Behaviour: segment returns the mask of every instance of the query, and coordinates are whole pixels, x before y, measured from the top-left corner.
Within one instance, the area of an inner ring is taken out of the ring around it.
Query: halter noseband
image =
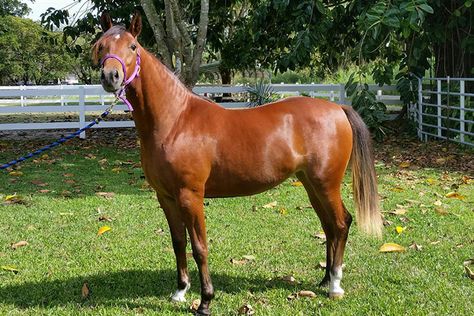
[[[124,80],[122,84],[120,89],[115,94],[118,98],[122,100],[128,107],[129,111],[133,111],[133,108],[130,102],[126,98],[125,92],[127,87],[135,78],[139,76],[140,69],[140,65],[141,61],[139,52],[137,49],[136,64],[134,70],[130,77],[126,80],[126,66],[124,62],[118,55],[112,54],[108,54],[102,58],[101,63],[102,68],[106,60],[111,58],[115,59],[120,62],[123,72],[124,76]]]

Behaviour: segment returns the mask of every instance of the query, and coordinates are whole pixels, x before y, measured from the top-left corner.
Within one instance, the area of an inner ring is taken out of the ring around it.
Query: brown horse
[[[140,139],[142,167],[148,181],[155,191],[168,221],[177,264],[178,289],[171,299],[182,302],[190,285],[186,256],[187,231],[190,238],[194,258],[199,270],[201,286],[201,303],[198,309],[199,314],[208,315],[210,302],[214,296],[207,260],[208,254],[203,204],[204,197],[229,197],[256,194],[272,188],[294,174],[303,183],[312,205],[320,219],[327,238],[327,267],[321,285],[329,285],[329,297],[342,297],[344,292],[341,286],[343,253],[352,219],[341,199],[341,183],[350,159],[351,160],[354,198],[358,225],[363,231],[376,235],[381,235],[381,217],[379,211],[377,184],[369,132],[360,117],[352,108],[323,100],[304,97],[293,97],[252,109],[229,110],[193,94],[163,65],[137,42],[137,37],[141,30],[141,17],[136,13],[128,30],[120,26],[113,26],[110,17],[105,14],[100,18],[104,33],[94,46],[93,57],[95,61],[103,60],[101,73],[102,85],[107,91],[118,93],[127,80],[126,76],[140,66],[139,76],[131,80],[126,96],[133,107],[133,116]]]

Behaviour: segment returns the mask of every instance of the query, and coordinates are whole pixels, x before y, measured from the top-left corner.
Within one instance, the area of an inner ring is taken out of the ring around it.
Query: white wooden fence
[[[14,130],[65,129],[77,129],[87,125],[86,115],[96,115],[100,112],[104,111],[114,98],[110,93],[105,92],[100,85],[81,85],[77,86],[16,86],[0,87],[0,131]],[[271,86],[274,92],[283,96],[296,95],[305,95],[324,98],[342,104],[349,104],[343,84],[275,84]],[[214,98],[230,93],[233,99],[248,100],[247,86],[196,86],[192,92]],[[395,86],[387,86],[379,87],[374,85],[369,88],[377,92],[377,98],[387,105],[400,105],[400,100],[397,94]],[[55,114],[59,117],[63,117],[58,113],[77,117],[74,121],[69,120],[50,122],[36,122],[33,116],[27,114],[37,114],[42,113]],[[130,118],[126,120],[114,121],[105,121],[93,128],[133,127],[134,123]],[[230,108],[249,106],[249,102],[219,102],[223,107]],[[11,115],[19,116],[24,115],[31,122],[11,122]],[[115,113],[126,110],[126,105],[120,104],[115,107]],[[80,137],[85,138],[85,132]]]
[[[417,125],[418,135],[420,139],[425,141],[430,138],[442,139],[456,142],[470,146],[474,146],[474,93],[466,93],[466,85],[474,86],[474,78],[418,78],[418,102],[410,106],[410,115]]]

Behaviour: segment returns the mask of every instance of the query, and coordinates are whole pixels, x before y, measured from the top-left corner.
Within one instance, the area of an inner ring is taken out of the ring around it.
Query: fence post
[[[422,77],[418,78],[418,138],[419,136],[420,140],[423,140],[423,132],[422,134],[423,128],[422,122],[423,114],[423,107],[422,102],[423,104],[422,85]]]
[[[79,89],[79,128],[81,128],[85,126],[85,91],[84,86],[80,86]],[[86,138],[86,132],[82,132],[80,135],[81,140]]]
[[[64,106],[64,95],[61,95],[60,98],[60,102],[61,106]],[[62,90],[64,89],[64,88],[62,84],[60,86],[61,91]]]
[[[23,93],[20,97],[20,101],[21,107],[24,107],[25,105],[25,99],[26,99],[23,95]],[[21,85],[20,88],[21,91],[25,90],[25,86],[23,85]]]
[[[464,80],[460,80],[460,140],[463,144],[464,142],[465,122],[464,123],[465,117],[465,82]]]
[[[438,129],[437,133],[438,137],[442,138],[442,128],[441,130],[442,124],[442,94],[441,96],[442,88],[442,83],[440,79],[437,79],[437,125],[438,126],[437,131]]]
[[[345,86],[344,84],[340,84],[339,87],[339,104],[343,104],[344,106],[345,102]]]

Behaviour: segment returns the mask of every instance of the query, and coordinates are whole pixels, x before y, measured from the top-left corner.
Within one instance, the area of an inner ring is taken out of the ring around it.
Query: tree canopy
[[[29,19],[8,15],[0,18],[0,53],[0,76],[1,84],[31,83],[42,84],[50,82],[57,82],[57,80],[62,78],[70,71],[71,59],[66,53],[63,45],[52,45],[52,41],[56,43],[60,34],[45,31],[43,27]]]
[[[0,16],[4,16],[11,15],[20,17],[24,17],[25,16],[31,11],[27,4],[19,0],[0,0]]]

